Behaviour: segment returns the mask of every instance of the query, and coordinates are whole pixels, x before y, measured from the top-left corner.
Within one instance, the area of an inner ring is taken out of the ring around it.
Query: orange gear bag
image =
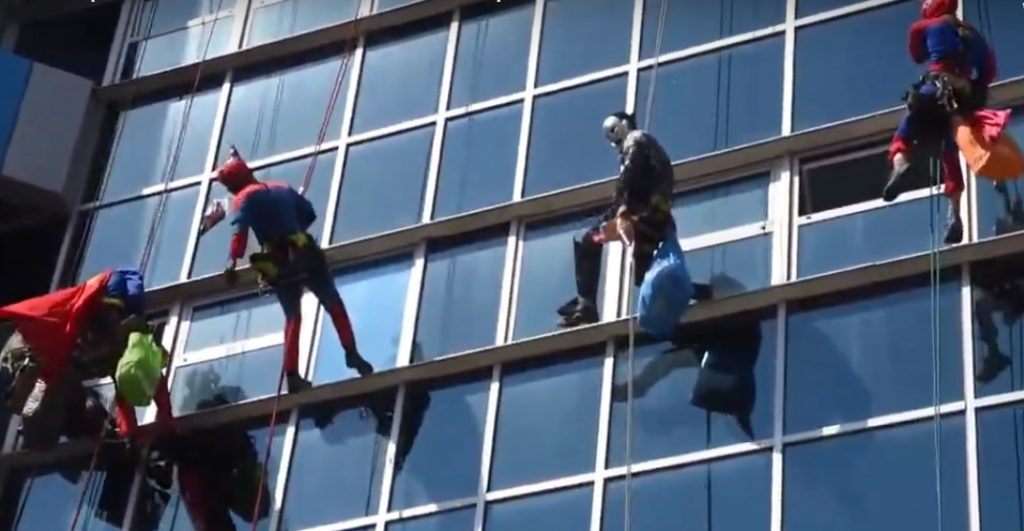
[[[1005,129],[999,125],[994,126],[983,119],[965,121],[957,117],[954,122],[955,138],[958,147],[963,154],[969,168],[978,176],[995,181],[1018,179],[1024,171],[1024,158],[1018,145]],[[993,127],[1000,129],[998,133],[993,134]]]

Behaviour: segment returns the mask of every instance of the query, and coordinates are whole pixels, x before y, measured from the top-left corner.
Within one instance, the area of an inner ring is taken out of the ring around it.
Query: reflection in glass
[[[400,521],[388,524],[386,528],[387,531],[474,531],[474,507],[467,508],[409,520]]]
[[[152,20],[149,35],[164,33],[170,30],[184,27],[194,20],[215,14],[224,9],[229,9],[234,6],[227,0],[179,0],[171,3],[165,0],[144,0],[140,19],[147,21]]]
[[[389,34],[382,34],[370,39],[366,47],[352,128],[354,133],[360,133],[435,113],[438,108],[438,99],[446,45],[448,38],[448,22],[423,26],[416,34],[405,28]]]
[[[255,296],[223,301],[193,309],[185,348],[185,352],[192,352],[208,348],[280,332],[284,325],[284,318],[275,298]]]
[[[437,219],[512,201],[513,188],[519,139],[522,105],[516,104],[471,115],[447,122],[433,218]]]
[[[495,3],[487,2],[467,7],[462,10],[449,107],[458,107],[521,91],[525,88],[527,61],[530,44],[530,37],[534,8],[532,0]]]
[[[596,218],[596,213],[573,214],[568,217],[527,224],[523,240],[513,339],[520,339],[552,332],[559,330],[555,309],[576,295],[573,250],[573,238],[586,230]],[[603,300],[605,283],[600,281],[597,301]],[[602,250],[602,264],[607,258],[607,247]]]
[[[861,0],[797,0],[797,17],[803,17],[830,10],[858,3]]]
[[[215,20],[192,26],[144,40],[132,42],[127,47],[121,76],[122,80],[157,72],[215,57],[231,51],[234,47],[231,37],[235,20],[233,16],[227,16]],[[229,0],[222,0],[226,5]]]
[[[672,529],[753,530],[770,528],[771,500],[771,457],[766,452],[689,466],[685,468],[634,476],[631,480],[631,521],[626,526],[625,509],[626,480],[614,481],[607,486],[602,524],[602,531]]]
[[[589,525],[592,500],[592,487],[587,487],[554,492],[490,504],[486,507],[484,531],[521,531],[527,529],[534,531],[562,531],[587,529]]]
[[[787,325],[786,402],[786,432],[797,432],[933,405],[933,359],[931,326],[933,313],[938,307],[940,400],[946,402],[960,399],[963,393],[959,282],[945,281],[939,287],[938,299],[933,308],[928,277],[911,282],[881,286],[869,293],[817,301],[792,309]]]
[[[219,90],[204,90],[196,93],[192,100],[181,148],[176,150],[188,101],[186,97],[156,102],[133,108],[122,113],[119,131],[109,159],[105,184],[99,200],[123,198],[141,192],[145,187],[162,183],[168,180],[168,161],[171,154],[177,151],[178,161],[169,180],[174,180],[203,173],[219,96]]]
[[[414,362],[430,360],[449,354],[457,353],[494,344],[495,340],[506,248],[507,228],[500,227],[462,236],[456,240],[437,243],[428,247],[421,299],[416,331],[416,340],[422,350],[415,354]]]
[[[329,142],[337,139],[340,134],[340,125],[344,107],[344,100],[351,70],[346,68],[341,90],[333,95],[335,79],[344,60],[340,54],[294,66],[267,74],[265,67],[234,83],[221,138],[220,150],[226,153],[230,145],[235,145],[246,160],[253,161],[301,148],[315,145],[332,95],[336,104],[331,115],[324,141]]]
[[[1022,195],[1019,180],[1008,182],[993,183],[985,179],[976,179],[975,183],[977,187],[978,215],[978,232],[979,238],[987,238],[1024,230],[1024,199]],[[1011,118],[1007,130],[1010,136],[1019,142],[1024,140],[1024,117],[1020,114],[1024,109],[1017,108]],[[1004,67],[1000,62],[1000,68]]]
[[[434,127],[430,126],[351,146],[345,162],[332,242],[338,243],[413,225],[420,221]]]
[[[235,228],[226,220],[207,232],[199,238],[190,278],[219,273],[224,269],[227,260],[230,241]],[[318,241],[321,237],[327,204],[337,152],[332,151],[318,155],[309,184],[309,189],[304,195],[311,201],[318,217],[307,231]],[[256,178],[262,181],[283,181],[298,191],[304,183],[312,158],[304,158],[254,171]],[[223,186],[213,185],[203,212],[216,200],[230,200],[231,196]],[[247,257],[239,261],[239,266],[247,262]]]
[[[0,502],[0,528],[14,530],[30,530],[109,531],[121,529],[126,510],[124,503],[130,492],[136,466],[134,459],[122,451],[111,451],[99,462],[94,470],[90,472],[91,459],[87,457],[60,464],[45,466],[31,470],[13,469],[6,476],[3,498]],[[80,501],[84,504],[73,529],[69,528]],[[87,480],[91,487],[85,499],[83,489]]]
[[[694,250],[686,252],[687,267],[693,281],[711,284],[716,297],[725,297],[769,286],[771,279],[771,235],[767,234]]]
[[[410,387],[406,393],[397,454],[405,457],[396,463],[393,494],[391,500],[393,510],[471,497],[477,494],[485,418],[489,395],[490,377],[444,383],[440,385]]]
[[[905,52],[908,25],[919,18],[919,2],[898,2],[883,7],[798,29],[796,35],[793,111],[793,130],[798,131],[840,120],[902,105],[899,97],[920,75],[920,70]],[[856,54],[847,53],[855,48]],[[868,70],[872,75],[863,75]]]
[[[946,213],[946,201],[940,196],[933,196],[799,226],[797,272],[799,277],[806,277],[853,267],[902,257],[931,250],[942,244],[943,233],[941,229]]]
[[[528,197],[615,176],[619,171],[616,150],[608,144],[601,133],[601,125],[606,116],[623,108],[626,85],[624,76],[541,97],[536,100],[532,120],[524,195]],[[599,12],[595,7],[587,5],[587,9]]]
[[[105,208],[94,212],[82,221],[88,231],[84,238],[76,282],[82,282],[112,267],[139,267],[145,250],[147,240],[156,222],[154,239],[144,274],[148,288],[175,282],[180,278],[182,265],[198,197],[199,187],[195,186],[168,193],[160,219],[155,219],[161,196],[153,196]]]
[[[1018,53],[1014,53],[1010,50],[1019,50],[1024,43],[1024,35],[1019,30],[1020,6],[1014,2],[997,2],[989,0],[964,0],[962,10],[964,19],[980,31],[994,50],[1003,53],[997,55],[998,67],[998,81],[1014,78],[1024,73],[1024,58]],[[1021,135],[1015,135],[1016,140],[1022,140]]]
[[[662,54],[714,41],[719,39],[752,31],[784,22],[786,1],[782,0],[730,0],[719,2],[709,2],[702,0],[668,1],[667,8],[663,7],[663,0],[652,0],[644,3],[643,24],[641,42],[641,58],[652,58],[657,50],[657,38],[662,9],[666,10],[662,29],[662,40],[660,50]]]
[[[1024,410],[1018,406],[979,411],[977,419],[978,441],[978,457],[981,527],[983,531],[992,531],[1024,528],[1024,456]]]
[[[298,529],[337,522],[376,513],[379,503],[381,475],[384,469],[384,459],[391,428],[389,417],[369,414],[360,408],[367,402],[355,403],[349,401],[317,406],[302,412],[299,422],[290,485],[285,504],[284,518],[289,529]],[[376,407],[386,410],[392,409],[395,395],[392,391],[369,398]]]
[[[252,46],[334,24],[354,18],[359,4],[358,0],[286,0],[281,2],[257,7],[253,10],[251,26],[247,39],[248,45]]]
[[[781,133],[782,71],[784,41],[780,35],[673,63],[659,66],[651,110],[653,119],[648,120],[646,113],[653,68],[641,72],[638,83],[637,120],[641,127],[650,130],[661,142],[673,161],[680,160],[777,136]]]
[[[942,419],[940,443],[941,504],[942,526],[937,521],[935,448],[934,427],[931,421],[837,437],[789,447],[785,450],[783,499],[786,531],[858,531],[862,530],[897,531],[909,529],[938,529],[952,531],[967,529],[964,426],[963,417]]]
[[[274,395],[277,390],[281,363],[282,347],[279,345],[176,368],[171,390],[172,409],[177,416],[195,411],[203,401],[216,400],[228,404],[240,403],[246,400]]]
[[[545,4],[537,80],[537,86],[545,85],[628,62],[631,24],[624,22],[632,20],[633,5],[619,0],[548,0]],[[603,111],[608,114],[620,109]]]
[[[680,347],[663,343],[638,346],[634,352],[634,379],[632,411],[632,435],[626,432],[628,361],[627,345],[622,341],[616,360],[613,391],[608,459],[610,466],[626,465],[626,439],[632,436],[632,457],[634,463],[720,446],[770,437],[773,431],[773,408],[776,325],[774,319],[761,319],[756,316],[732,316],[713,323],[681,326],[678,335]],[[697,397],[719,405],[743,409],[749,418],[753,436],[746,434],[734,418],[720,414],[710,414],[692,404]],[[706,351],[727,367],[700,368]]]
[[[361,354],[377,371],[395,367],[411,265],[411,255],[403,256],[348,267],[337,272],[335,284],[345,304]],[[342,347],[330,324],[322,321],[324,317],[321,312],[320,338],[316,358],[313,383],[320,384],[356,377],[357,373],[345,365]]]
[[[987,396],[1021,390],[1024,386],[1024,324],[1021,318],[1024,314],[1024,270],[1020,265],[1020,256],[1010,256],[1005,258],[973,264],[971,269],[973,306],[975,324],[974,353],[975,389],[978,396]]]
[[[498,410],[490,488],[496,490],[591,471],[594,465],[602,372],[602,358],[594,355],[603,350],[603,345],[571,353],[566,361],[546,365],[528,364],[504,369]]]
[[[759,175],[682,193],[676,196],[672,210],[677,226],[678,238],[688,238],[766,220],[768,213],[768,193],[769,175]]]

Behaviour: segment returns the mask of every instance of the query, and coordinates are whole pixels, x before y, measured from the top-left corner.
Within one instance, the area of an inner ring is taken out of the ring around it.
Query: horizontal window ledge
[[[550,356],[582,346],[598,344],[629,333],[629,318],[615,320],[488,347],[439,359],[379,372],[369,376],[319,386],[300,393],[281,395],[279,411],[314,405],[342,398],[364,395],[410,382],[449,377],[493,366]],[[683,322],[699,322],[770,307],[778,304],[826,295],[923,274],[930,270],[932,255],[927,252],[915,255],[861,266],[694,305]],[[273,412],[275,397],[270,396],[250,401],[182,416],[177,421],[178,429],[189,430],[214,427],[227,423],[268,417]],[[1024,252],[1024,233],[1015,233],[969,244],[945,248],[939,251],[939,264],[944,268]],[[34,465],[88,452],[92,447],[90,441],[74,441],[60,446],[57,452],[17,452],[0,456],[0,467],[7,465],[19,466]]]
[[[96,96],[103,101],[123,101],[134,98],[138,95],[158,91],[164,88],[192,84],[202,63],[202,76],[207,77],[225,74],[229,71],[302,54],[322,47],[411,22],[449,13],[458,8],[483,2],[485,0],[427,0],[332,25],[209,58],[201,63],[193,63],[175,67],[96,88]]]

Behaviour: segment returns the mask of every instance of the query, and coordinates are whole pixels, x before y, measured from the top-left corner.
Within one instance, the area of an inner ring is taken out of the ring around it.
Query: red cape
[[[41,361],[43,378],[47,380],[62,370],[67,363],[85,324],[104,294],[111,271],[107,271],[94,277],[82,284],[0,308],[0,318],[13,320],[26,343],[30,346]]]

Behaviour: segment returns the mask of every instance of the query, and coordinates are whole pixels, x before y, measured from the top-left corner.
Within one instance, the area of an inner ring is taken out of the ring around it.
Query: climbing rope
[[[931,354],[933,366],[932,380],[934,459],[936,485],[935,489],[938,529],[942,529],[943,515],[942,508],[941,435],[941,426],[942,422],[940,406],[941,400],[941,346],[940,293],[941,273],[940,268],[940,242],[937,228],[941,214],[941,205],[943,200],[938,193],[932,193],[929,200],[930,236],[932,240],[930,254],[930,298]],[[941,176],[942,168],[940,160],[933,156],[929,161],[932,187]]]
[[[625,449],[626,453],[624,511],[624,531],[630,531],[632,520],[632,476],[633,454],[633,422],[635,362],[635,345],[636,327],[634,312],[630,310],[627,322],[628,328],[627,375],[626,434]],[[652,111],[661,52],[665,21],[667,14],[668,0],[661,0],[655,44],[654,62],[645,105],[644,130],[649,132],[652,121]],[[627,260],[626,284],[627,304],[631,309],[633,305],[633,269],[636,265],[633,259],[633,242],[626,246]]]
[[[358,4],[356,15],[353,21],[353,33],[352,40],[347,43],[335,78],[333,87],[328,99],[327,105],[312,156],[305,175],[302,186],[299,191],[303,195],[307,192],[314,173],[319,150],[323,142],[338,99],[350,58],[355,51],[359,41],[359,27],[361,20],[358,14]],[[260,507],[262,502],[263,486],[267,478],[268,468],[272,450],[274,435],[280,410],[280,403],[286,374],[284,360],[282,360],[269,426],[268,434],[261,467],[259,486],[252,514],[251,531],[256,531],[259,521],[258,516]]]

